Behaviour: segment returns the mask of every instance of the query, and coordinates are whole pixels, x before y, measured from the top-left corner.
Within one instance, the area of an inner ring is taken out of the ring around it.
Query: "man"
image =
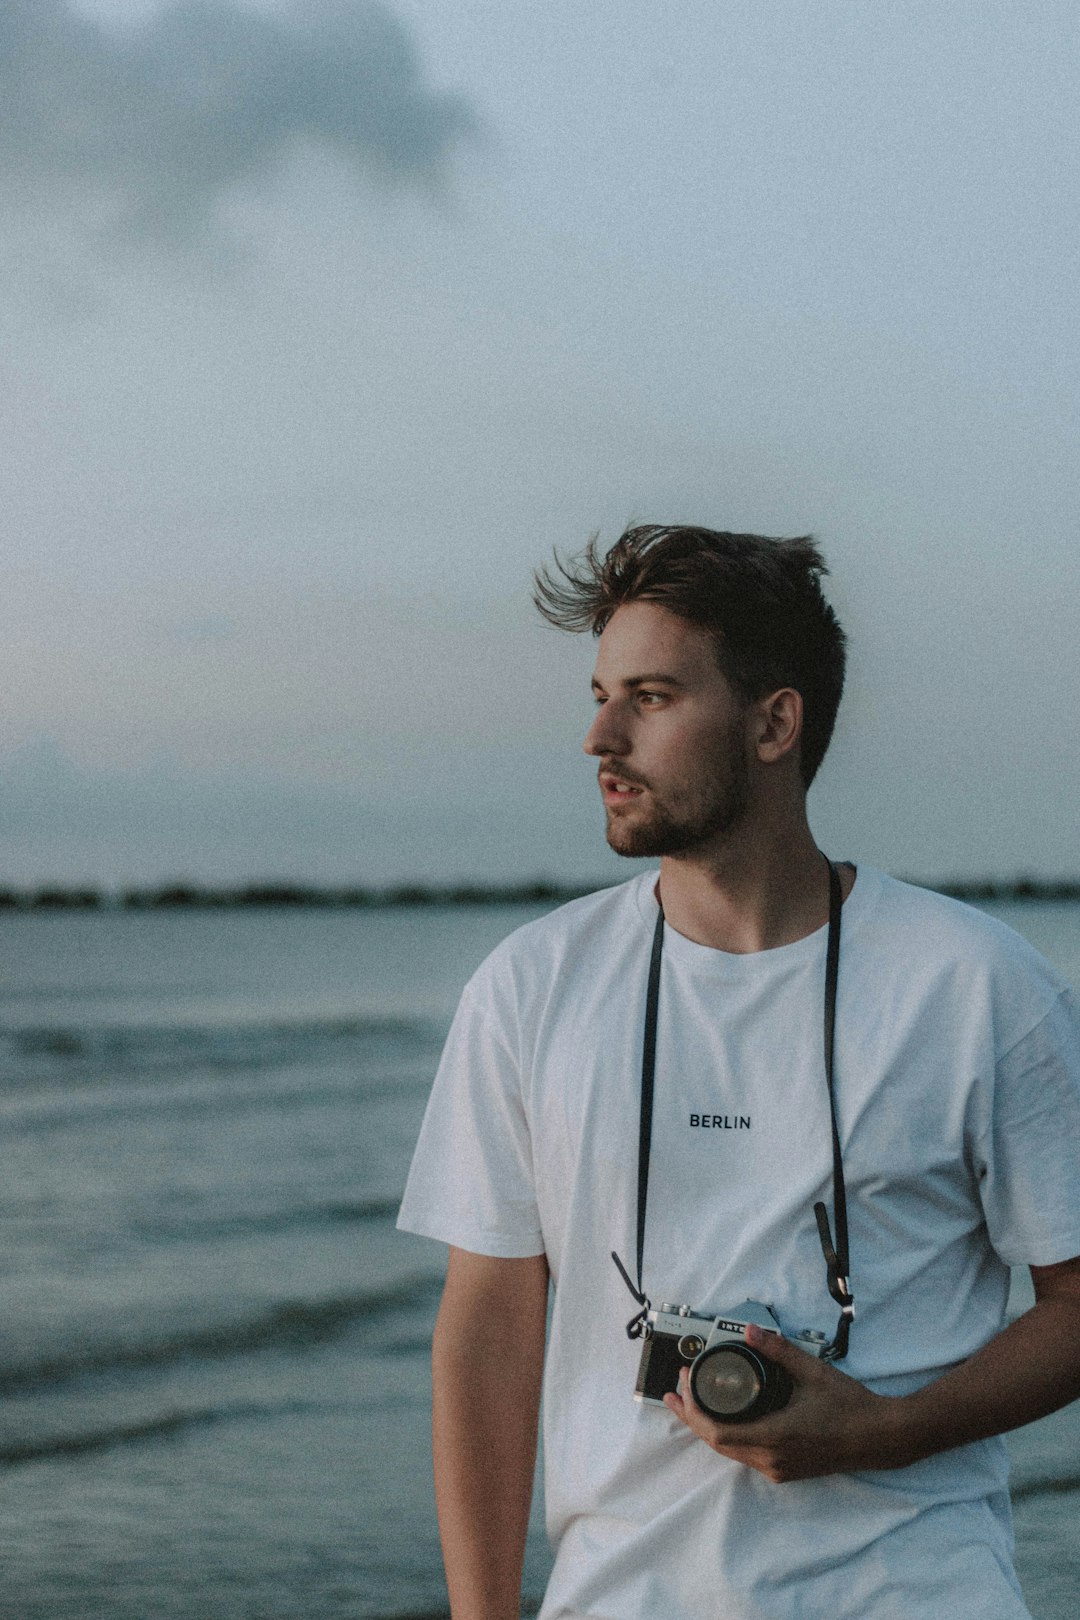
[[[554,623],[599,634],[595,719],[584,746],[597,761],[610,846],[623,855],[660,857],[660,870],[569,905],[511,935],[481,967],[464,993],[428,1107],[400,1224],[452,1245],[433,1352],[436,1495],[454,1620],[515,1618],[534,1460],[549,1278],[555,1284],[544,1399],[546,1512],[556,1557],[541,1620],[1019,1620],[1027,1614],[1013,1572],[1002,1434],[1080,1395],[1080,1034],[1071,993],[1020,937],[981,913],[864,868],[831,867],[812,841],[805,793],[827,748],[844,680],[844,636],[820,589],[824,563],[812,542],[646,526],[538,581],[538,606]],[[644,1312],[686,1304],[700,1317],[735,1318],[748,1298],[768,1306],[784,1337],[749,1325],[745,1344],[791,1393],[775,1410],[741,1423],[706,1415],[682,1373],[657,1401],[636,1401]],[[1005,1327],[1009,1266],[1030,1265],[1037,1304]],[[838,972],[830,993],[829,950],[839,928]]]

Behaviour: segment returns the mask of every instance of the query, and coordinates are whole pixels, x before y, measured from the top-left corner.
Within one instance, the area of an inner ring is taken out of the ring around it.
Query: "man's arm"
[[[534,1474],[549,1273],[545,1256],[522,1259],[493,1258],[451,1248],[446,1281],[433,1341],[433,1443],[437,1510],[453,1620],[519,1620],[522,1565]]]
[[[665,1402],[707,1445],[778,1482],[839,1472],[899,1468],[937,1452],[1012,1429],[1045,1416],[1080,1395],[1080,1257],[1056,1265],[1031,1268],[1037,1303],[970,1358],[910,1396],[883,1397],[775,1335],[748,1327],[747,1341],[791,1372],[796,1388],[786,1409],[742,1426],[712,1422],[697,1406],[685,1383]]]

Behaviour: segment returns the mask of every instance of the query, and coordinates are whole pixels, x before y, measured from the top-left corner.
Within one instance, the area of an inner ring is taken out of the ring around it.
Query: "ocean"
[[[438,1055],[462,983],[498,939],[545,908],[539,905],[0,914],[0,1115],[6,1147],[0,1189],[0,1386],[0,1618],[7,1620],[430,1620],[447,1613],[430,1479],[428,1351],[444,1251],[394,1231],[396,1207]],[[1080,1403],[1012,1437],[1018,1566],[1035,1620],[1073,1620],[1079,1591]],[[992,907],[1080,986],[1080,905],[1013,902]],[[535,1513],[525,1575],[526,1613],[538,1606],[550,1560]]]

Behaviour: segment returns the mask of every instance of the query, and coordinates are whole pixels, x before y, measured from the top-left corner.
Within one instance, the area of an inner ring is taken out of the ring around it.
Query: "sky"
[[[850,637],[850,677],[836,737],[809,804],[823,849],[921,879],[1080,873],[1080,653],[1077,15],[1071,4],[744,4],[477,0],[249,0],[12,0],[0,15],[0,499],[8,561],[0,604],[0,883],[295,879],[329,882],[615,880],[632,869],[605,849],[594,765],[582,754],[594,644],[546,627],[528,600],[532,568],[636,521],[687,522],[774,535],[814,533],[830,565],[829,593]]]

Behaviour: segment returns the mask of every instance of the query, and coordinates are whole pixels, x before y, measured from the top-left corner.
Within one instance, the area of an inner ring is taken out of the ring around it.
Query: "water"
[[[0,915],[0,1115],[6,1147],[0,1197],[0,1387],[0,1617],[9,1620],[337,1620],[446,1614],[430,1481],[427,1356],[443,1251],[393,1231],[394,1213],[442,1039],[464,979],[497,940],[543,907],[402,910]],[[1080,1495],[1080,1406],[1026,1429],[1013,1440],[1019,1565],[1036,1620],[1071,1620],[1076,1604],[1075,1526]],[[1080,984],[1080,907],[1027,904],[996,908]],[[549,1565],[542,1532],[533,1524],[524,1586],[535,1606]]]

